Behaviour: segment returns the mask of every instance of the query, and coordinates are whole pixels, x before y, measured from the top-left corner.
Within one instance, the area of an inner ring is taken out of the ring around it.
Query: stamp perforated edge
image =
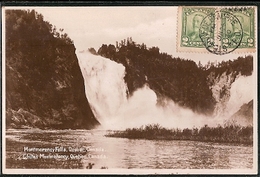
[[[256,52],[257,46],[257,21],[258,23],[257,18],[257,6],[224,6],[226,7],[222,7],[222,9],[227,8],[231,9],[248,8],[252,8],[254,11],[253,25],[255,26],[253,28],[254,32],[253,30],[254,36],[254,47],[252,48],[239,48],[239,47],[231,53],[239,54],[240,53],[251,53]]]
[[[231,53],[235,54],[239,54],[244,53],[244,54],[248,53],[252,53],[256,52],[257,46],[257,36],[256,31],[257,31],[256,27],[257,21],[257,6],[178,6],[177,15],[176,39],[176,52],[181,53],[179,52],[189,53],[193,53],[212,54],[205,48],[187,47],[183,47],[180,45],[181,43],[182,23],[182,15],[183,7],[187,7],[192,8],[192,7],[197,8],[199,7],[204,8],[216,8],[221,9],[228,8],[232,9],[239,8],[253,8],[254,10],[254,36],[255,38],[254,43],[255,47],[253,48],[238,48],[232,52]]]
[[[181,52],[194,53],[192,52],[200,53],[204,53],[209,54],[211,53],[207,51],[206,48],[202,48],[188,47],[182,47],[181,44],[180,40],[181,42],[182,25],[182,17],[183,7],[188,7],[192,8],[192,7],[196,8],[201,7],[208,7],[206,6],[180,6],[178,7],[177,18],[177,24],[176,22],[177,26],[176,31],[177,32],[176,39],[176,50],[177,52]]]

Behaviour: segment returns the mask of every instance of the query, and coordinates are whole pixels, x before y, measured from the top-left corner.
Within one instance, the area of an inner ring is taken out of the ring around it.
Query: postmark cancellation
[[[187,6],[183,7],[179,7],[178,11],[177,42],[177,52],[194,52],[211,53],[219,55],[227,54],[233,52],[255,52],[256,41],[255,26],[256,22],[255,17],[255,7],[212,7],[201,6],[192,7]]]

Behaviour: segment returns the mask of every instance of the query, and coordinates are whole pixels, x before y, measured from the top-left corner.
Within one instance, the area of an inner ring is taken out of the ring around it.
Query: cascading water
[[[225,72],[224,73],[214,79],[214,83],[211,87],[212,93],[216,101],[216,104],[214,112],[214,116],[219,117],[227,117],[227,118],[233,115],[243,104],[247,103],[251,100],[253,99],[253,95],[254,95],[252,86],[254,85],[254,76],[253,72],[252,75],[248,76],[243,76],[240,74],[237,75],[232,73],[232,72],[228,74]]]
[[[150,89],[148,85],[146,85],[142,88],[135,91],[131,97],[127,98],[127,86],[124,80],[125,72],[125,67],[122,65],[103,57],[89,53],[87,50],[83,52],[77,52],[77,54],[81,70],[84,78],[86,94],[95,115],[104,129],[122,129],[135,127],[139,127],[142,125],[157,123],[164,127],[173,128],[185,128],[200,127],[205,125],[214,126],[219,124],[223,124],[225,118],[217,116],[215,117],[208,117],[194,113],[192,110],[180,107],[171,100],[165,98],[165,102],[164,106],[157,106],[157,97],[154,91]],[[233,96],[240,84],[240,80],[237,81],[232,84],[236,87],[231,87],[230,92]],[[243,103],[239,102],[236,107],[236,110],[232,110],[229,114],[235,113]],[[231,96],[229,103],[231,103],[234,98]],[[245,94],[243,91],[239,94]],[[248,96],[252,99],[251,95]],[[237,82],[239,82],[237,87]]]
[[[80,67],[84,78],[85,86],[85,91],[91,105],[93,111],[95,115],[102,125],[106,124],[106,120],[110,117],[115,115],[122,105],[124,105],[127,100],[126,97],[127,87],[124,81],[125,69],[123,65],[117,63],[105,58],[98,56],[93,55],[88,52],[79,52],[77,54],[79,61]]]

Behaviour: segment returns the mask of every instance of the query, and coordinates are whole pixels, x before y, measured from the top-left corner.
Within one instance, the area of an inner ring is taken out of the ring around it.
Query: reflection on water
[[[60,168],[58,169],[73,168],[79,169],[86,168],[94,168],[98,169],[105,168],[122,168],[129,169],[133,168],[166,169],[249,169],[253,168],[253,147],[249,146],[191,141],[178,141],[156,140],[133,140],[121,138],[116,138],[104,137],[105,131],[99,130],[67,130],[49,131],[30,129],[32,130],[8,130],[6,133],[6,168],[26,168],[30,169],[49,168]],[[66,152],[43,152],[38,150],[31,152],[24,151],[24,147],[33,148],[49,148],[62,147],[66,148]],[[56,158],[61,155],[69,157],[68,159],[62,158]],[[30,158],[34,155],[39,158]]]

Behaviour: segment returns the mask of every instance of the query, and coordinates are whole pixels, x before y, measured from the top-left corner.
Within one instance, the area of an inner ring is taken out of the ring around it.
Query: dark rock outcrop
[[[252,100],[246,104],[243,104],[237,112],[230,117],[230,120],[236,122],[238,124],[245,126],[252,126],[253,124],[253,100]]]
[[[65,129],[67,128],[74,129],[80,128],[87,129],[93,128],[100,123],[95,118],[85,95],[84,82],[75,52],[75,48],[72,41],[67,35],[62,33],[63,30],[57,31],[56,27],[43,20],[43,16],[34,11],[6,10],[6,128],[36,127],[44,129],[48,128]]]

